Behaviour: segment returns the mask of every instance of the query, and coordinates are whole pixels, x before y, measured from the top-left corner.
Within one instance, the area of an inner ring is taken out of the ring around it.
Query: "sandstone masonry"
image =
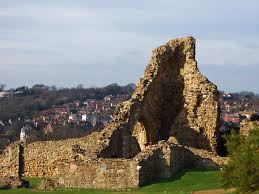
[[[253,121],[243,120],[240,124],[240,134],[246,137],[249,136],[250,131],[254,129],[254,128],[258,128],[259,126],[259,121]]]

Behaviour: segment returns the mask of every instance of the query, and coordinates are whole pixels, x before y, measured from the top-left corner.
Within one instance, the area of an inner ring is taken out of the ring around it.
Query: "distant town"
[[[117,105],[129,99],[135,86],[133,83],[126,86],[118,86],[116,83],[103,88],[91,88],[85,89],[81,86],[71,89],[59,89],[42,85],[36,85],[30,88],[24,86],[16,89],[4,90],[3,85],[0,94],[0,150],[2,150],[9,144],[14,141],[19,140],[28,143],[36,141],[52,140],[56,140],[79,137],[86,135],[95,131],[100,131],[112,118]],[[234,129],[238,129],[242,120],[259,120],[259,96],[251,92],[230,93],[220,92],[221,124],[220,131],[224,133]],[[24,101],[34,101],[30,107],[20,107],[22,109],[30,109],[20,114],[19,108]],[[56,100],[60,97],[65,99],[53,102],[50,97],[54,95]],[[41,98],[46,95],[48,100]]]
[[[252,121],[259,120],[259,96],[251,92],[230,93],[220,92],[221,120],[223,121],[223,125],[221,127],[221,131],[224,131],[232,129],[238,129],[240,125],[240,123],[244,120],[248,120]]]
[[[118,104],[129,99],[135,86],[133,83],[126,86],[118,86],[116,83],[103,88],[97,88],[83,89],[81,86],[73,89],[62,89],[58,90],[42,85],[36,85],[31,88],[23,87],[17,89],[0,92],[0,150],[4,149],[6,145],[16,140],[20,140],[27,143],[40,140],[58,140],[83,136],[95,131],[101,130],[112,118],[112,116]],[[28,104],[21,107],[22,101],[28,102],[28,99],[33,102],[28,108]],[[51,95],[55,94],[56,103],[51,101]],[[47,93],[48,99],[43,101],[42,96],[45,96]],[[26,108],[30,111],[21,112],[24,110],[19,111],[19,108],[22,109]],[[61,97],[62,101],[57,101],[57,95]],[[92,96],[92,98],[85,98],[81,96]],[[49,104],[49,108],[48,105],[42,106],[42,104]],[[10,111],[6,106],[13,110]],[[41,100],[41,104],[37,102]],[[5,113],[4,109],[8,109]]]

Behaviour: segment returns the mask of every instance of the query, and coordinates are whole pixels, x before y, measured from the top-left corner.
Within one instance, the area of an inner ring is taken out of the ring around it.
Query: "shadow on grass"
[[[38,184],[42,181],[46,179],[42,178],[36,178],[24,177],[24,180],[29,181],[29,187],[27,188],[32,189],[37,189],[38,188]]]

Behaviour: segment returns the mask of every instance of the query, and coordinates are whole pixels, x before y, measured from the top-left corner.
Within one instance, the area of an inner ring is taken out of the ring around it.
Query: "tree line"
[[[99,100],[103,99],[106,95],[115,95],[128,94],[132,92],[134,88],[134,84],[129,84],[125,86],[120,86],[117,84],[111,84],[107,86],[103,87],[98,87],[84,88],[81,84],[77,87],[73,88],[62,88],[58,89],[54,86],[46,86],[42,84],[37,84],[30,88],[26,86],[19,87],[15,89],[8,90],[9,95],[3,98],[0,98],[0,120],[4,121],[8,121],[9,119],[24,118],[30,118],[37,114],[40,111],[45,110],[50,108],[54,105],[60,105],[74,101],[83,101],[87,99],[95,99]],[[4,88],[4,84],[2,90],[2,92]]]

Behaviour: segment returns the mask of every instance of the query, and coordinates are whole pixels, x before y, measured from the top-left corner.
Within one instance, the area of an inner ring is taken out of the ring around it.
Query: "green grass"
[[[76,189],[61,189],[53,191],[43,191],[37,189],[37,183],[41,180],[37,179],[30,179],[30,188],[26,189],[4,190],[0,190],[0,194],[32,194],[36,193],[47,194],[57,194],[61,193],[68,194],[161,194],[165,193],[170,194],[187,194],[193,191],[202,190],[215,189],[222,188],[220,181],[220,171],[207,171],[191,170],[189,171],[182,172],[178,174],[173,178],[149,184],[142,187],[138,189],[133,189],[125,191],[108,191],[98,190]]]

